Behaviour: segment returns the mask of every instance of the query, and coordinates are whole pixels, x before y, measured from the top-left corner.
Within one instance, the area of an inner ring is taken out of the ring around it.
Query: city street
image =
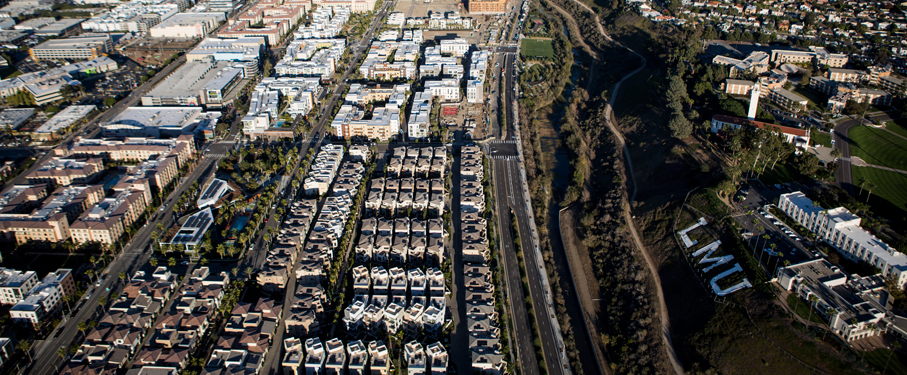
[[[119,294],[118,289],[123,286],[117,275],[121,272],[131,275],[148,261],[152,253],[151,246],[152,242],[151,235],[159,222],[166,228],[170,228],[174,223],[173,206],[181,195],[196,181],[205,180],[206,176],[213,172],[220,157],[202,156],[197,167],[183,179],[181,184],[164,200],[164,209],[154,216],[154,220],[149,220],[124,247],[124,251],[108,265],[103,282],[100,287],[89,289],[90,297],[82,306],[91,307],[97,306],[100,296],[104,295],[113,298]],[[72,344],[77,344],[74,340],[78,331],[78,326],[75,322],[95,320],[99,309],[93,308],[83,308],[77,310],[75,316],[62,326],[62,332],[53,339],[36,342],[33,365],[30,372],[37,374],[48,374],[54,372],[63,361],[57,353],[57,349],[61,347],[68,347]],[[210,153],[222,155],[227,153],[233,143],[216,143],[211,146]],[[105,292],[109,288],[110,292]]]

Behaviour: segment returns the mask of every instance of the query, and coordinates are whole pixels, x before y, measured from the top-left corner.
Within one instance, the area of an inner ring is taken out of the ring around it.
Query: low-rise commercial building
[[[229,61],[198,60],[188,62],[176,70],[143,96],[142,101],[142,106],[196,106],[219,107],[227,104],[225,100],[227,93],[235,87],[244,78],[245,66]]]
[[[103,136],[116,137],[150,137],[154,138],[165,137],[175,138],[187,134],[193,134],[197,129],[213,127],[222,113],[216,112],[202,112],[202,108],[194,107],[129,107],[109,121],[100,125]]]
[[[71,105],[49,119],[32,132],[33,138],[39,140],[50,140],[57,139],[63,133],[69,131],[72,126],[84,119],[97,108],[93,105]]]
[[[29,52],[31,57],[36,60],[55,60],[59,59],[88,60],[101,57],[113,51],[113,44],[111,38],[105,34],[92,34],[90,33],[63,39],[50,39],[30,49]]]

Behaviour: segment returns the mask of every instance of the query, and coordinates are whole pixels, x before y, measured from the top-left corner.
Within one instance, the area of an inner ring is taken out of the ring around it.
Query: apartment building
[[[345,151],[344,146],[332,145],[323,145],[315,158],[308,174],[303,184],[303,188],[308,196],[312,196],[321,195],[327,193],[329,187],[333,180],[343,158]]]
[[[55,272],[51,272],[39,283],[30,289],[27,296],[11,307],[9,312],[11,320],[15,322],[34,326],[45,320],[45,317],[50,316],[60,307],[64,297],[68,295],[73,295],[75,288],[71,273],[72,269],[59,269]]]
[[[36,189],[46,193],[46,185],[40,185],[44,187],[36,187],[16,186],[5,194],[3,198],[22,205],[22,210],[4,210],[0,215],[0,231],[7,240],[15,240],[19,245],[31,242],[40,243],[58,243],[71,238],[70,224],[76,220],[85,210],[104,199],[104,191],[101,185],[61,186],[48,196],[41,194],[33,195],[29,192]],[[33,203],[42,202],[38,206],[22,200],[25,197],[35,198]],[[11,197],[17,193],[18,197]]]
[[[330,78],[336,70],[336,66],[346,48],[346,39],[297,39],[289,44],[285,54],[275,65],[275,72],[277,76],[312,76],[324,79]]]
[[[796,112],[805,110],[808,103],[808,100],[799,95],[782,88],[771,89],[769,93],[769,97],[772,102],[780,106]]]
[[[727,79],[725,82],[725,93],[731,95],[750,95],[755,83],[751,81],[731,79]]]
[[[499,14],[506,13],[508,1],[506,0],[468,0],[466,7],[469,14]]]
[[[112,244],[118,240],[134,222],[141,217],[150,201],[150,188],[146,186],[138,186],[119,191],[96,204],[84,213],[74,222],[69,226],[73,242],[80,244],[88,242],[98,242],[104,244]]]
[[[831,245],[852,260],[865,262],[879,269],[883,277],[893,278],[899,286],[903,287],[907,281],[907,255],[900,252],[860,227],[861,218],[842,207],[831,209],[823,209],[814,203],[801,192],[795,192],[780,195],[778,207],[808,230],[816,234],[817,238]]]
[[[21,271],[4,268],[0,268],[0,304],[9,305],[13,305],[25,299],[32,288],[37,285],[39,281],[37,275],[34,271]]]
[[[841,68],[847,63],[849,59],[846,54],[836,54],[830,53],[825,49],[821,47],[816,47],[810,46],[809,51],[791,50],[772,50],[771,57],[771,61],[776,64],[785,63],[804,63],[815,64],[819,66],[827,65],[833,68]]]
[[[761,74],[769,70],[769,56],[767,53],[759,51],[755,51],[742,60],[724,56],[715,56],[712,61],[712,64],[726,66],[730,66],[729,77],[738,77],[747,73]]]
[[[82,158],[99,157],[106,161],[140,161],[175,157],[180,167],[185,165],[195,156],[196,152],[194,138],[189,135],[181,135],[171,139],[145,138],[130,138],[92,139],[80,137],[75,137],[72,144],[67,149],[57,149],[53,151],[62,157],[77,157]]]
[[[103,174],[104,170],[103,160],[99,158],[61,158],[55,157],[41,165],[38,169],[26,175],[26,179],[29,184],[35,184],[46,183],[57,186],[68,186],[72,184],[88,184],[93,183],[99,179]]]
[[[204,38],[211,32],[221,23],[226,21],[225,14],[217,12],[195,13],[186,12],[177,14],[172,16],[158,24],[150,28],[149,32],[152,37],[161,38]]]

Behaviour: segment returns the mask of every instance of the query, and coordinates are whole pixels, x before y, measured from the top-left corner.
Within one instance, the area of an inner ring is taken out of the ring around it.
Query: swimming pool
[[[250,216],[246,215],[238,215],[240,216],[236,216],[230,226],[230,231],[236,230],[237,231],[241,231],[250,218]]]

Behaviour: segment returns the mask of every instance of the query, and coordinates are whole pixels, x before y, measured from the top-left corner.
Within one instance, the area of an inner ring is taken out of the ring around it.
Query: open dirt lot
[[[403,12],[406,18],[415,17],[428,17],[430,12],[438,12],[442,13],[458,11],[464,16],[465,10],[461,5],[461,1],[449,0],[435,0],[428,2],[421,0],[402,0],[397,3],[393,11],[396,12]]]

